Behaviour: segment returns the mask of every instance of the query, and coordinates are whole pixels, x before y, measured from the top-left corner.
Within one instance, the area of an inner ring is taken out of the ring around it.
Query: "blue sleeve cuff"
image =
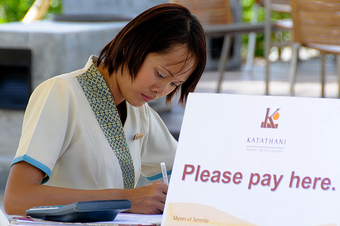
[[[46,175],[43,180],[42,183],[42,184],[46,183],[49,179],[51,175],[51,170],[45,165],[36,160],[31,157],[27,155],[23,155],[23,156],[18,157],[14,159],[11,165],[11,166],[16,163],[23,161],[24,161],[30,164],[44,172]]]
[[[149,177],[146,177],[147,180],[152,181],[157,180],[163,178],[162,173]],[[167,171],[167,175],[170,176],[172,172],[172,170],[168,170],[170,171]]]

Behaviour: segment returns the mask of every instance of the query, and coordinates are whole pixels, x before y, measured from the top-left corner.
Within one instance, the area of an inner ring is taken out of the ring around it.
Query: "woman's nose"
[[[165,84],[158,84],[153,87],[153,93],[154,91],[157,95],[161,95],[161,96],[165,94],[167,89],[167,85]]]

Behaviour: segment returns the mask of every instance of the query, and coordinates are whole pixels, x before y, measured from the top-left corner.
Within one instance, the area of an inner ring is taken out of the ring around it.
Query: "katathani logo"
[[[280,110],[279,108],[271,114],[270,113],[270,108],[267,108],[267,110],[266,114],[265,119],[261,124],[261,128],[270,128],[277,129],[279,124],[274,122],[279,119],[280,115],[278,112]]]

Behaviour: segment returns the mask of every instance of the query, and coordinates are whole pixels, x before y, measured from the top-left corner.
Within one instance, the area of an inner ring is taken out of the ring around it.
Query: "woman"
[[[99,57],[91,56],[83,69],[49,79],[38,86],[31,96],[24,118],[23,129],[16,156],[13,161],[5,192],[5,209],[8,214],[23,215],[26,209],[36,206],[59,205],[88,200],[129,199],[133,205],[129,212],[142,213],[159,213],[163,211],[167,191],[167,187],[162,181],[155,181],[145,186],[135,187],[141,173],[152,180],[160,177],[160,162],[166,162],[170,173],[176,148],[176,142],[164,125],[157,113],[148,106],[147,102],[165,96],[168,104],[177,91],[179,94],[179,103],[185,103],[188,93],[194,91],[204,69],[206,60],[205,39],[203,30],[197,19],[184,7],[174,4],[161,4],[142,13],[125,26],[120,32],[101,52]]]

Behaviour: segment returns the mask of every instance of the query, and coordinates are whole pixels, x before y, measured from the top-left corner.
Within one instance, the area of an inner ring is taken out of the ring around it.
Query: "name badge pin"
[[[135,134],[133,138],[133,140],[138,140],[143,138],[144,134],[145,133],[137,133],[139,134]]]

